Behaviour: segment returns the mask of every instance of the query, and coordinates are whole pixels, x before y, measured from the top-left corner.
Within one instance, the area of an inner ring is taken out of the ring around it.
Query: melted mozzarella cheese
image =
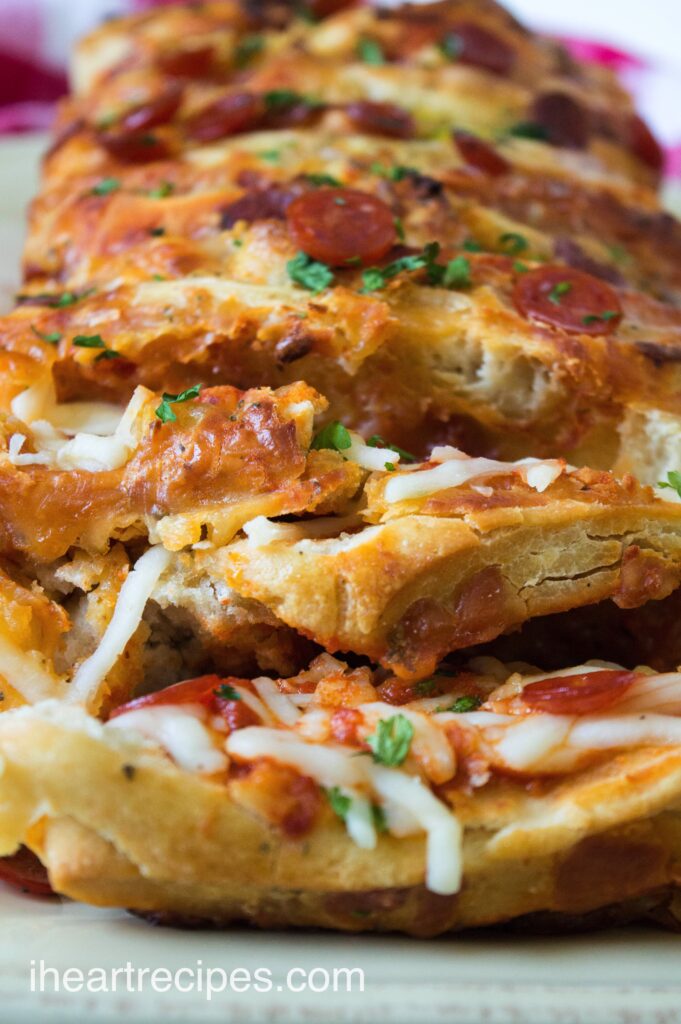
[[[161,547],[152,547],[139,558],[120,590],[113,615],[95,652],[80,665],[73,678],[69,691],[69,700],[93,705],[106,676],[116,662],[140,624],[145,607],[161,575],[171,562],[172,554]]]
[[[301,718],[301,713],[295,704],[287,694],[281,692],[274,681],[267,677],[259,677],[252,681],[255,688],[260,698],[273,714],[275,718],[287,725],[294,725]]]
[[[563,460],[525,459],[509,463],[483,458],[470,458],[457,450],[441,448],[435,448],[430,458],[441,463],[433,468],[403,473],[386,482],[384,493],[385,500],[390,503],[424,497],[441,490],[458,487],[475,480],[517,472],[535,491],[542,492],[564,472],[566,465]]]
[[[368,470],[375,471],[385,470],[391,465],[395,465],[400,462],[400,454],[387,448],[374,447],[366,444],[360,435],[354,432],[350,432],[351,446],[342,450],[342,455],[347,459]]]
[[[12,412],[29,425],[38,450],[34,453],[20,453],[27,436],[20,434],[12,435],[9,446],[9,459],[15,465],[44,465],[66,470],[84,470],[90,472],[101,472],[121,468],[129,459],[137,443],[133,430],[134,423],[151,394],[146,388],[138,387],[122,414],[119,407],[101,403],[76,403],[57,405],[53,383],[49,377],[18,395],[12,402]]]
[[[37,651],[22,651],[3,630],[0,634],[0,674],[28,703],[33,704],[50,698],[64,696],[65,684],[63,678],[57,675]]]
[[[163,705],[134,709],[118,716],[107,723],[106,728],[117,728],[135,731],[152,740],[165,749],[178,766],[190,772],[211,774],[226,770],[228,763],[226,755],[214,745],[211,734],[201,720],[207,713],[200,705],[185,704],[180,706]]]
[[[427,834],[427,852],[426,885],[431,891],[441,894],[454,894],[460,889],[462,876],[462,847],[463,835],[461,826],[454,814],[417,778],[389,768],[368,764],[367,771],[376,792],[396,805],[405,807]]]
[[[371,849],[375,844],[375,827],[369,802],[360,795],[368,789],[389,804],[388,828],[397,820],[403,829],[427,832],[427,858],[426,883],[433,892],[454,893],[460,888],[462,831],[452,812],[417,778],[403,771],[374,766],[368,757],[357,757],[357,751],[332,744],[321,745],[307,742],[283,730],[249,727],[233,733],[225,742],[228,755],[249,760],[264,756],[293,766],[325,788],[338,787],[348,795],[352,794],[346,825],[351,836],[358,844]]]

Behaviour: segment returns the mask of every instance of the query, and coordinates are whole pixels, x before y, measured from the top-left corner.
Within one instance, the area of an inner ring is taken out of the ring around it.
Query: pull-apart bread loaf
[[[657,202],[660,148],[615,80],[529,32],[492,2],[448,2],[387,10],[343,5],[209,2],[169,8],[107,24],[81,43],[31,219],[18,307],[0,321],[0,874],[41,890],[38,857],[58,894],[173,920],[404,931],[419,936],[511,920],[552,928],[645,917],[674,922],[681,851],[681,645],[680,360],[681,232]]]

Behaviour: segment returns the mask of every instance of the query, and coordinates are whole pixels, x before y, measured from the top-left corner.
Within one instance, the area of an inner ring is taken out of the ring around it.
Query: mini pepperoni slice
[[[113,710],[110,715],[111,719],[131,711],[144,707],[190,703],[212,704],[214,697],[214,692],[224,681],[215,674],[209,674],[172,685],[156,692],[139,697]]]
[[[491,177],[497,177],[509,172],[511,165],[491,145],[472,133],[461,130],[455,130],[453,134],[456,145],[462,158],[467,165]]]
[[[464,64],[481,68],[499,76],[508,76],[512,72],[515,61],[515,51],[503,40],[477,23],[467,22],[453,25],[451,29],[445,33],[440,42],[442,49],[451,59]]]
[[[332,266],[343,266],[358,261],[364,264],[374,263],[382,258],[396,242],[396,231],[393,212],[385,202],[362,191],[343,188],[320,188],[301,195],[288,206],[286,214],[290,232],[297,247],[314,259]]]
[[[603,670],[549,678],[526,685],[522,692],[522,700],[531,709],[555,714],[574,715],[584,715],[599,712],[614,704],[633,684],[639,677],[636,673],[616,670]]]
[[[127,163],[145,163],[168,158],[171,152],[168,142],[152,132],[99,132],[97,136],[97,142],[112,156],[119,161]]]
[[[258,125],[264,115],[264,106],[261,97],[249,92],[238,92],[224,96],[195,113],[186,121],[185,128],[187,135],[192,139],[201,143],[208,143],[253,129]]]
[[[577,100],[565,93],[556,91],[542,94],[535,100],[531,116],[532,121],[541,128],[546,139],[552,145],[563,148],[584,149],[588,146],[590,131],[589,114]]]
[[[54,896],[55,894],[50,884],[47,871],[36,855],[26,847],[21,847],[16,854],[6,857],[0,858],[0,880],[33,895]]]
[[[165,124],[172,120],[180,105],[183,93],[181,87],[175,83],[169,83],[160,93],[146,102],[133,107],[123,114],[116,123],[116,129],[123,133],[131,133],[144,132],[160,125]]]
[[[185,48],[168,49],[160,53],[156,59],[156,64],[160,71],[173,77],[190,79],[204,77],[210,72],[215,54],[214,46],[209,45]]]
[[[524,273],[517,278],[513,295],[514,302],[521,315],[569,332],[593,335],[602,335],[615,331],[622,318],[622,309],[616,292],[609,284],[587,273],[574,268],[554,265],[547,265]]]
[[[267,188],[256,189],[247,193],[228,205],[221,208],[220,213],[220,225],[222,229],[230,229],[239,221],[250,223],[261,220],[271,219],[284,220],[287,208],[296,196],[298,192],[276,185],[272,185]]]
[[[350,103],[345,108],[346,115],[357,129],[368,134],[380,135],[392,138],[413,138],[416,130],[414,121],[410,113],[400,106],[390,103],[377,102],[363,100]]]
[[[643,118],[634,113],[629,120],[629,145],[632,152],[643,162],[659,173],[664,169],[665,159],[664,153],[659,143],[648,125]]]

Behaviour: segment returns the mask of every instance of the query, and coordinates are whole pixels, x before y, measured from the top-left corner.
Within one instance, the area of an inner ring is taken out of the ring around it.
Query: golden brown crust
[[[0,839],[3,852],[10,853],[24,837],[45,863],[56,891],[93,903],[202,918],[224,925],[243,919],[262,926],[320,926],[353,931],[398,930],[415,935],[431,935],[464,927],[488,925],[529,913],[587,914],[603,906],[655,894],[679,881],[678,813],[673,810],[681,792],[679,751],[640,751],[622,756],[607,767],[568,780],[554,796],[543,797],[547,817],[542,823],[541,800],[529,798],[511,782],[491,797],[456,805],[466,825],[464,888],[455,896],[438,896],[423,887],[424,848],[422,839],[381,837],[376,851],[360,851],[329,812],[302,840],[290,840],[226,796],[223,786],[181,773],[158,756],[127,741],[116,742],[91,725],[45,714],[0,720],[0,747],[5,759],[4,794],[0,810]],[[498,839],[509,819],[512,826],[504,843]]]

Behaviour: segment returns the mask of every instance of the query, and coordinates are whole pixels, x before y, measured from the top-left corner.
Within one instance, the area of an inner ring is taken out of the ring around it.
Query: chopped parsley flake
[[[572,284],[568,281],[560,281],[553,286],[548,295],[549,301],[556,305],[560,305],[562,298],[572,290]]]
[[[77,335],[73,338],[72,343],[75,347],[97,349],[100,350],[94,362],[107,359],[120,358],[120,353],[108,347],[101,335],[97,334],[92,336],[82,335]]]
[[[681,472],[677,471],[670,471],[667,475],[667,481],[661,481],[658,483],[658,487],[663,488],[667,488],[675,490],[679,497],[681,497]]]
[[[325,790],[326,796],[332,810],[341,820],[345,821],[352,805],[352,798],[343,793],[340,787],[334,786]],[[377,805],[371,805],[371,810],[374,826],[378,832],[385,832],[387,828],[386,818],[383,809]]]
[[[523,235],[513,232],[506,232],[499,237],[499,242],[505,252],[512,256],[516,256],[527,250],[528,246],[528,241]]]
[[[281,158],[281,151],[274,149],[263,151],[257,154],[260,158],[266,162],[274,164],[279,162]]]
[[[188,401],[197,398],[203,385],[197,384],[176,395],[164,393],[161,402],[155,411],[155,415],[164,423],[172,422],[176,421],[177,417],[172,405]]]
[[[401,165],[396,165],[388,167],[378,162],[374,162],[369,166],[372,173],[398,183],[408,177],[421,174],[417,169],[409,166]]]
[[[166,232],[164,227],[159,226],[149,229],[149,234],[153,237],[160,237],[164,236]]]
[[[334,276],[329,266],[313,259],[301,251],[292,259],[287,262],[287,270],[291,280],[316,294],[321,292],[332,285],[334,281]]]
[[[416,457],[407,451],[395,445],[391,444],[379,435],[375,434],[370,437],[366,443],[370,447],[387,449],[396,453],[406,462],[412,463],[417,461]]]
[[[429,679],[423,680],[415,684],[414,690],[417,695],[423,697],[431,695],[438,685],[436,679]]]
[[[391,462],[386,462],[384,465],[385,470],[389,472],[394,472],[396,471],[396,467],[395,463]]]
[[[468,238],[463,241],[462,247],[465,251],[470,252],[480,252],[484,251],[483,246],[476,240],[472,238]]]
[[[56,331],[47,333],[41,331],[32,324],[31,327],[32,332],[41,340],[48,344],[55,345],[59,343],[62,338],[62,334]]]
[[[402,219],[398,217],[394,217],[394,223],[395,229],[397,236],[400,241],[404,242],[405,238],[405,232],[403,224]]]
[[[464,256],[459,256],[448,262],[444,270],[440,283],[445,287],[461,288],[470,286],[472,282],[470,272],[471,268],[469,259]]]
[[[91,190],[92,194],[100,196],[105,196],[118,190],[121,186],[120,180],[113,177],[108,177],[100,180]]]
[[[162,182],[157,186],[149,190],[147,194],[152,198],[165,198],[173,194],[175,187],[174,183],[166,180]]]
[[[298,104],[305,104],[308,106],[316,107],[323,106],[319,101],[290,89],[279,89],[266,92],[263,97],[265,105],[268,111],[281,111],[286,110]]]
[[[242,699],[238,691],[233,687],[227,684],[222,684],[212,692],[220,699],[238,701]]]
[[[363,285],[362,292],[366,293],[381,289],[394,277],[401,272],[425,269],[429,284],[435,286],[459,288],[471,285],[470,262],[465,256],[459,256],[444,265],[437,263],[440,247],[438,242],[426,244],[421,253],[403,257],[381,268],[369,268],[362,274]]]
[[[263,50],[264,44],[264,40],[262,36],[258,35],[246,35],[240,41],[235,48],[234,59],[235,67],[242,68],[246,66]]]
[[[358,41],[356,52],[360,60],[367,64],[377,66],[385,64],[385,57],[383,49],[379,42],[373,39],[364,37]]]
[[[519,122],[509,128],[508,135],[515,137],[529,139],[537,141],[548,141],[548,136],[546,131],[543,126],[535,122],[526,121],[528,122]]]
[[[529,267],[521,261],[514,261],[513,266],[513,270],[518,273],[525,273],[529,271]]]
[[[308,173],[303,175],[306,181],[315,186],[320,187],[324,186],[333,187],[341,187],[342,183],[337,179],[329,174],[321,173]]]
[[[346,818],[352,804],[352,799],[341,791],[340,787],[334,786],[325,790],[329,804],[336,815],[344,821]]]
[[[475,711],[482,705],[483,701],[481,697],[470,695],[458,697],[447,710],[457,713],[465,713]]]
[[[600,322],[608,322],[614,319],[619,315],[617,311],[607,310],[600,314],[590,314],[583,317],[582,322],[586,325],[591,325]]]
[[[404,762],[409,752],[414,733],[414,725],[402,714],[397,714],[385,720],[379,721],[375,733],[367,737],[367,742],[371,749],[374,762],[390,767],[398,767]]]
[[[327,449],[331,449],[340,452],[351,447],[352,441],[349,432],[345,426],[338,421],[333,421],[321,429],[314,437],[311,444],[311,448],[316,450]]]
[[[463,52],[464,44],[461,36],[454,32],[448,32],[438,45],[441,51],[449,60],[454,61],[458,60]]]

